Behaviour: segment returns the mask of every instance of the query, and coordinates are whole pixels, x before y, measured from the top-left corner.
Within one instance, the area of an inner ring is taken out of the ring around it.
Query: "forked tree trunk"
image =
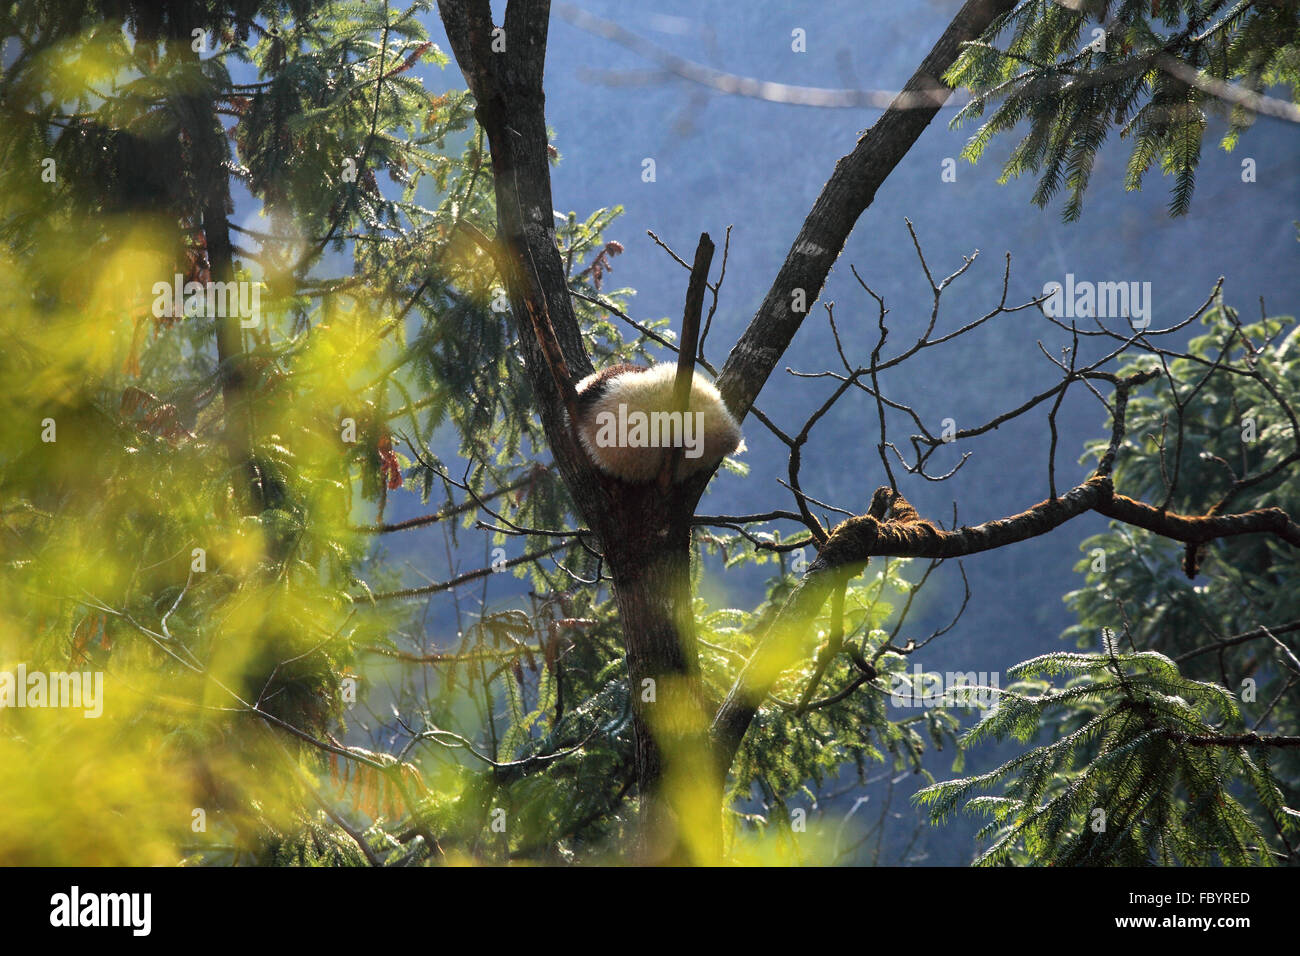
[[[510,0],[501,29],[494,27],[489,0],[439,0],[440,13],[457,61],[476,100],[476,119],[488,133],[496,191],[498,263],[507,285],[529,377],[556,464],[586,524],[597,534],[613,577],[627,653],[632,699],[637,721],[637,770],[647,822],[649,858],[682,861],[706,855],[720,832],[722,782],[728,762],[753,713],[747,701],[729,742],[714,748],[705,721],[692,715],[707,713],[699,678],[689,579],[690,517],[709,477],[703,474],[664,491],[653,485],[634,489],[603,477],[587,462],[568,425],[560,379],[576,380],[591,371],[555,242],[543,84],[550,0]],[[940,80],[965,41],[977,38],[998,16],[1014,8],[1016,0],[967,0],[896,101],[836,166],[759,311],[729,356],[717,383],[730,409],[742,420],[802,322],[788,307],[790,289],[801,288],[815,301],[846,238],[877,189],[930,122],[950,91]]]
[[[711,811],[700,807],[705,768],[692,769],[707,748],[709,721],[700,688],[690,597],[690,518],[701,488],[689,486],[628,485],[602,475],[585,456],[568,421],[562,380],[570,387],[591,370],[556,244],[542,84],[548,17],[545,3],[510,3],[503,28],[504,46],[494,49],[490,8],[484,0],[441,0],[439,6],[453,50],[476,100],[476,117],[488,134],[498,215],[495,256],[508,292],[526,368],[555,461],[583,521],[598,537],[621,613],[636,734],[636,766],[646,834],[642,849],[649,860],[683,862],[695,855],[683,845],[678,820],[685,813],[693,821],[690,832],[709,843],[719,831],[720,803],[714,800]],[[684,796],[684,782],[694,784],[693,796]]]

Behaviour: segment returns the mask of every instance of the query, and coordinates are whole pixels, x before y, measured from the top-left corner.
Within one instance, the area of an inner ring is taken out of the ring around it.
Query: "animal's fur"
[[[585,450],[593,462],[604,471],[628,482],[647,482],[655,480],[662,470],[669,448],[623,445],[599,441],[603,413],[610,413],[617,422],[620,404],[625,407],[625,416],[637,411],[647,416],[672,411],[676,365],[663,363],[648,368],[632,365],[616,365],[584,378],[577,386],[578,433]],[[724,456],[744,449],[739,425],[726,407],[717,389],[697,372],[693,377],[688,412],[703,414],[696,440],[702,439],[702,455],[692,459],[683,452],[674,481],[711,468]]]

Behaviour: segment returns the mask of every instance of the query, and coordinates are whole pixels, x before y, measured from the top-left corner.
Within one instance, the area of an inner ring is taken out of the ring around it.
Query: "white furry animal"
[[[655,481],[663,468],[665,457],[673,446],[682,445],[683,451],[674,481],[712,467],[725,456],[744,449],[740,427],[726,407],[717,389],[697,373],[693,375],[687,415],[672,412],[676,364],[659,363],[648,368],[634,365],[616,365],[584,378],[577,386],[578,435],[590,459],[605,472],[628,482],[641,483]]]

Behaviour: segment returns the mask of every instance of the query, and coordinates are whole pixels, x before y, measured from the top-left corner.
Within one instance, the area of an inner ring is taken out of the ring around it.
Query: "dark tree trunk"
[[[625,486],[615,510],[607,515],[601,538],[618,605],[627,656],[629,684],[635,722],[636,768],[643,815],[642,853],[645,862],[668,863],[706,862],[720,849],[721,783],[711,751],[709,732],[711,711],[700,678],[690,577],[692,500],[678,487],[661,490],[657,485]]]
[[[190,92],[175,101],[181,123],[189,138],[191,174],[199,195],[198,208],[186,211],[197,219],[203,233],[211,281],[225,283],[234,280],[234,253],[227,210],[231,207],[229,176],[221,161],[227,154],[226,136],[216,107],[215,92],[203,84],[197,56],[187,44],[181,47],[194,84],[207,92]],[[238,310],[227,301],[226,315],[215,317],[215,334],[223,400],[224,446],[237,501],[244,514],[255,514],[264,509],[266,503],[253,441],[252,408],[248,393],[249,377]],[[185,164],[183,156],[176,169]]]

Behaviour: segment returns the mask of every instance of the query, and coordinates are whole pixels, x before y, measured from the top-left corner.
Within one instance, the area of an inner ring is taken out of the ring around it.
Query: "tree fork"
[[[602,543],[619,609],[627,660],[636,745],[637,778],[642,800],[643,852],[647,861],[684,862],[692,855],[682,844],[677,819],[691,808],[677,800],[664,782],[681,778],[693,741],[707,747],[707,720],[691,731],[691,711],[702,708],[690,589],[690,518],[699,495],[678,485],[630,485],[598,472],[581,449],[566,411],[574,378],[591,372],[555,239],[542,84],[549,5],[545,0],[512,0],[505,14],[504,49],[494,50],[490,8],[486,0],[440,1],[439,8],[455,58],[476,101],[476,118],[488,136],[497,201],[499,262],[540,417],[557,464],[579,513]],[[715,802],[712,829],[715,842],[720,833],[720,806]]]

